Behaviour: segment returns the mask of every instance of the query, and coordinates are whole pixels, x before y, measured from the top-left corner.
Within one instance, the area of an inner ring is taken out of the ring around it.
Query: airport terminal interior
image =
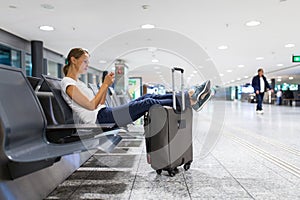
[[[126,1],[116,0],[110,1],[48,0],[42,1],[0,0],[0,172],[0,200],[77,199],[119,199],[134,200],[147,199],[300,199],[300,124],[300,31],[297,27],[299,16],[300,0],[241,0],[190,0],[186,1],[130,0]],[[83,113],[91,113],[93,121],[89,122]],[[90,102],[98,102],[99,106],[89,108]],[[72,84],[64,86],[66,80],[73,80]],[[71,54],[73,48],[81,54]],[[102,114],[111,111],[111,115]]]

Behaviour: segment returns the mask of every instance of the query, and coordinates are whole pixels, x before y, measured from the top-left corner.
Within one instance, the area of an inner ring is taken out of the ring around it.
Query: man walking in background
[[[291,106],[292,106],[293,98],[294,100],[294,95],[292,91],[291,91],[289,87],[288,87],[286,91],[284,93],[284,97],[285,99],[289,99],[288,102],[290,103],[286,103]]]
[[[254,76],[252,80],[252,87],[253,87],[256,94],[257,104],[256,112],[260,114],[262,114],[263,113],[262,104],[264,96],[264,92],[266,91],[266,88],[271,89],[270,85],[269,84],[266,79],[266,78],[263,74],[265,73],[261,67],[259,70],[258,68],[258,75]]]

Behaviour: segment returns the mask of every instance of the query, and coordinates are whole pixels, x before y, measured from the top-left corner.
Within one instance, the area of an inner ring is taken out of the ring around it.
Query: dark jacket
[[[294,98],[293,92],[292,91],[288,89],[288,90],[284,92],[283,96],[285,97],[283,98],[292,99]]]
[[[257,76],[254,76],[252,80],[252,88],[253,86],[255,93],[257,90],[260,91],[260,78],[257,74]],[[266,88],[270,89],[271,89],[271,88],[264,75],[263,77],[262,75],[263,81],[264,79],[265,87],[267,87],[263,89],[266,91]]]

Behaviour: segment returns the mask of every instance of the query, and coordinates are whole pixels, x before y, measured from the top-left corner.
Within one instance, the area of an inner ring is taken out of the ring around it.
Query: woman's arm
[[[88,99],[86,95],[81,92],[79,88],[73,85],[71,85],[66,88],[66,92],[70,98],[74,100],[76,103],[85,108],[89,110],[95,110],[98,106],[100,104],[104,104],[105,102],[107,92],[109,85],[111,85],[113,82],[114,75],[115,74],[111,73],[106,76],[104,81],[95,97],[91,100]]]
[[[110,86],[107,86],[106,92],[101,96],[100,103],[101,105],[105,104],[107,92],[108,92],[108,87]],[[100,91],[102,86],[101,84]]]
[[[74,100],[76,103],[85,108],[89,110],[95,110],[99,104],[103,104],[103,96],[104,98],[107,92],[108,86],[109,85],[103,84],[102,85],[99,91],[96,95],[92,100],[89,100],[87,96],[81,92],[79,88],[77,86],[71,85],[67,87],[66,92],[70,98]]]

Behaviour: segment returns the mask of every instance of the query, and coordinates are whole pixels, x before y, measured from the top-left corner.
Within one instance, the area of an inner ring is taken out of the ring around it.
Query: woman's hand
[[[113,84],[114,80],[114,74],[115,73],[111,72],[110,73],[106,75],[104,80],[103,84],[107,84],[109,86]]]

